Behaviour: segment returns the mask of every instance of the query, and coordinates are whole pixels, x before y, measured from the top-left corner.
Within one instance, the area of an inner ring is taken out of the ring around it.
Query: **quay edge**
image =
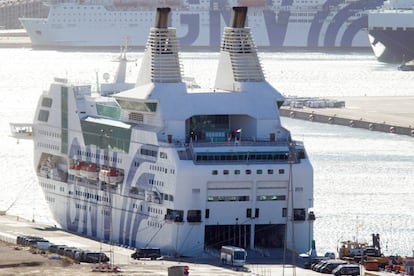
[[[281,116],[313,122],[332,124],[364,129],[372,131],[377,131],[386,133],[390,133],[414,137],[414,114],[411,107],[414,106],[414,97],[408,96],[363,96],[359,97],[339,97],[334,99],[345,101],[345,108],[292,108],[283,106],[279,111]]]

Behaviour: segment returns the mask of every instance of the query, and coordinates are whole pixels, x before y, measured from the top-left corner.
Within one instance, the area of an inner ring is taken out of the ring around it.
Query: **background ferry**
[[[382,0],[305,0],[301,1],[263,0],[214,0],[210,1],[200,0],[106,0],[99,1],[85,0],[48,0],[43,3],[49,7],[49,13],[47,18],[20,18],[21,22],[29,35],[34,47],[118,47],[127,41],[129,46],[144,47],[146,40],[146,32],[152,25],[155,7],[169,5],[174,12],[171,17],[170,25],[177,28],[177,36],[182,47],[189,46],[205,48],[220,47],[221,29],[229,24],[232,6],[249,6],[249,13],[247,25],[252,28],[257,46],[275,49],[289,47],[287,48],[319,49],[365,47],[369,48],[369,42],[367,36],[367,21],[366,10],[374,9],[382,4]]]
[[[370,11],[368,17],[368,25],[370,41],[373,50],[378,60],[383,62],[392,63],[404,63],[414,59],[414,0],[387,0],[380,9]]]

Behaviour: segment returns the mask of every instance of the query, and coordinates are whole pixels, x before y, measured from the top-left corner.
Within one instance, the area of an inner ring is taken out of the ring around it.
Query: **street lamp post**
[[[288,192],[287,203],[287,208],[285,232],[284,250],[283,259],[283,276],[285,275],[286,253],[288,239],[289,231],[290,229],[291,238],[292,260],[293,276],[296,276],[296,266],[295,261],[296,247],[295,243],[294,222],[294,205],[293,182],[293,165],[296,159],[295,150],[294,146],[291,143],[289,146],[289,155],[288,159],[289,169]],[[290,228],[289,226],[290,223]]]
[[[110,186],[106,185],[102,187],[101,188],[106,196],[107,196],[109,200],[108,204],[105,209],[105,205],[103,208],[108,211],[109,220],[108,218],[109,225],[109,229],[106,229],[105,220],[105,218],[103,218],[103,235],[105,239],[105,235],[109,230],[109,235],[108,240],[109,238],[110,256],[110,262],[111,262],[110,266],[112,269],[113,265],[114,254],[113,249],[113,239],[112,235],[113,235],[112,209],[112,205],[113,203],[110,194],[109,187]],[[110,140],[112,132],[112,129],[101,129],[100,131],[105,140],[104,145],[104,165],[109,167],[109,158]]]

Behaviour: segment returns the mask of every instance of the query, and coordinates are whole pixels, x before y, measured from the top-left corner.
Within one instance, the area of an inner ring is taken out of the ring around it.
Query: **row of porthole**
[[[42,148],[44,148],[58,151],[59,150],[59,146],[57,145],[53,145],[51,144],[38,142],[37,145],[37,147]]]
[[[44,188],[50,190],[55,190],[56,186],[52,184],[41,182],[40,181],[40,185]]]
[[[37,133],[40,135],[42,135],[56,138],[60,138],[61,136],[60,134],[55,132],[43,130],[41,129],[39,129]]]
[[[105,153],[100,153],[98,154],[93,152],[81,150],[79,150],[78,149],[77,154],[78,159],[82,159],[81,157],[83,156],[87,158],[98,160],[98,159],[100,160],[109,161],[113,163],[117,163],[122,164],[122,158],[113,156],[109,156]]]
[[[274,174],[274,170],[272,169],[268,169],[267,172],[268,175]],[[250,169],[244,171],[246,175],[250,175],[252,174],[252,170],[248,170]],[[257,171],[256,169],[256,174],[259,175],[263,174],[263,170],[259,169]],[[223,175],[229,175],[230,173],[230,171],[228,170],[223,170]],[[236,175],[240,175],[241,173],[241,171],[239,170],[234,170],[234,174]],[[279,169],[278,172],[278,174],[284,174],[285,172],[285,170],[283,169]],[[212,170],[212,175],[218,175],[218,170]]]
[[[46,201],[53,203],[55,202],[55,198],[54,197],[46,196],[45,197]]]
[[[150,165],[149,169],[154,171],[158,171],[163,172],[167,174],[168,173],[168,169],[160,166],[154,165]],[[175,174],[175,170],[174,169],[170,169],[170,173],[173,174]]]

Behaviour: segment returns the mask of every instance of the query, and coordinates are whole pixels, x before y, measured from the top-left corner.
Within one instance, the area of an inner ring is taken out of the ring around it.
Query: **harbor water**
[[[314,232],[318,252],[336,251],[340,241],[355,240],[371,242],[371,234],[380,233],[383,251],[387,254],[412,255],[414,247],[414,162],[414,138],[333,125],[314,123],[286,118],[282,118],[283,124],[290,130],[295,139],[304,141],[314,169],[314,210],[316,217]],[[117,65],[113,61],[117,56],[117,52],[78,52],[36,51],[29,49],[0,49],[0,158],[1,162],[0,201],[0,210],[27,219],[55,225],[36,179],[33,167],[33,142],[26,140],[17,141],[9,137],[9,122],[31,122],[39,96],[43,90],[47,90],[54,77],[61,77],[81,83],[105,82],[102,77],[106,72],[113,76]],[[267,80],[284,95],[330,97],[341,96],[413,96],[414,72],[399,72],[396,65],[378,63],[371,52],[341,53],[294,52],[270,53],[260,54]],[[219,53],[181,53],[185,77],[194,77],[197,83],[208,90],[213,87]],[[128,81],[135,82],[142,56],[142,52],[130,52],[129,57],[135,60],[128,65]]]

